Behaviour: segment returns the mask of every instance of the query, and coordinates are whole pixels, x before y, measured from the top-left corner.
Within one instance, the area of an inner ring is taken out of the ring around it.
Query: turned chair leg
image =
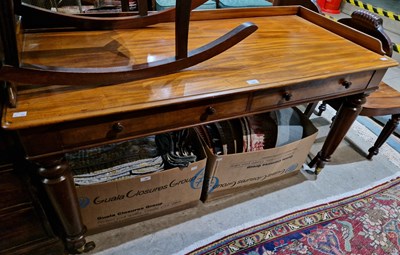
[[[368,150],[369,154],[368,153],[367,159],[372,160],[373,156],[378,154],[379,153],[379,149],[386,141],[389,137],[394,131],[397,127],[399,123],[400,118],[400,114],[393,114],[391,118],[386,124],[378,137],[374,145]]]
[[[308,104],[304,112],[304,115],[308,117],[309,118],[310,118],[314,111],[318,103],[319,102],[314,102],[316,103],[312,103]]]
[[[327,106],[326,102],[322,102],[320,106],[318,107],[319,111],[317,114],[317,116],[321,116],[322,114],[326,109],[326,104]]]
[[[315,109],[318,104],[318,102],[314,102],[316,103],[311,103],[307,105],[306,109],[303,114],[309,118],[310,118]],[[326,103],[324,102],[322,102],[320,106],[318,108],[319,112],[315,114],[318,116],[321,116],[322,114],[326,109]]]

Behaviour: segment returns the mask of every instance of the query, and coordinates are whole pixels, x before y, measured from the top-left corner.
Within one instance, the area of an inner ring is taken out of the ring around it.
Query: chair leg
[[[318,103],[319,102],[314,102],[316,103],[312,103],[308,104],[304,112],[304,115],[308,117],[309,118],[310,118],[316,107]]]
[[[318,107],[319,111],[317,114],[317,116],[321,116],[322,114],[326,109],[326,102],[322,102],[320,106]]]
[[[393,114],[391,118],[386,124],[378,137],[374,145],[368,150],[369,154],[368,153],[367,159],[371,160],[373,156],[378,154],[379,153],[379,149],[386,141],[389,137],[394,131],[397,127],[399,123],[400,119],[400,114]]]

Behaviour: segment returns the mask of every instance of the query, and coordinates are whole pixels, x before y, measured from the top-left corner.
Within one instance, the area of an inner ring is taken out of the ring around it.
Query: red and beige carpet
[[[187,253],[191,255],[228,255],[232,254],[243,255],[278,255],[283,254],[298,255],[331,254],[373,255],[400,254],[400,177],[354,195],[342,199],[300,210],[272,220],[240,230],[211,242]]]

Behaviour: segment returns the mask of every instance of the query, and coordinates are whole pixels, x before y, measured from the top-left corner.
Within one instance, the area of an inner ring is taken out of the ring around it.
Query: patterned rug
[[[260,255],[287,254],[294,255],[335,254],[349,254],[360,255],[369,254],[373,255],[400,254],[400,178],[398,178],[357,194],[343,199],[302,210],[244,229],[205,245],[187,254],[194,255],[228,255],[233,254]]]

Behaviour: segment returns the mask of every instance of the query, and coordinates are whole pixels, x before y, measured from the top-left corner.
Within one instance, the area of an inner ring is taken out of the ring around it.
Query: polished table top
[[[58,86],[38,86],[18,85],[18,103],[16,108],[6,108],[2,121],[2,127],[9,129],[18,129],[106,115],[116,113],[127,112],[224,95],[284,86],[310,80],[318,80],[344,74],[383,69],[397,65],[396,61],[360,46],[306,19],[297,13],[297,7],[271,7],[271,9],[282,10],[280,15],[257,17],[249,17],[192,21],[190,25],[189,40],[189,50],[199,47],[217,38],[243,22],[253,22],[258,26],[258,30],[234,47],[211,59],[175,74],[121,84],[98,87]],[[161,23],[147,28],[130,30],[36,33],[25,33],[21,63],[66,67],[100,67],[123,66],[153,61],[174,56],[174,23]],[[334,22],[321,16],[316,18],[327,24]],[[17,117],[22,111],[22,117]]]

